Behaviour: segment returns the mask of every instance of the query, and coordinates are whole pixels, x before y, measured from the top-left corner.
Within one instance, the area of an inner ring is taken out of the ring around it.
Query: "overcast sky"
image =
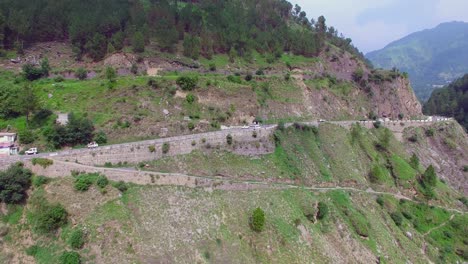
[[[468,22],[468,0],[291,0],[293,4],[299,4],[306,13],[309,18],[316,18],[323,14],[327,20],[327,25],[333,26],[346,36],[352,38],[354,44],[364,53],[382,48],[391,42],[401,38],[411,33],[425,29],[432,28],[443,22],[458,21],[463,21]]]

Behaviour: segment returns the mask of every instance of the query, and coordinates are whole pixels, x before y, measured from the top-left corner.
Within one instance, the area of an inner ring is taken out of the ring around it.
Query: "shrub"
[[[183,90],[190,91],[194,90],[196,87],[198,82],[198,78],[197,77],[181,76],[176,80],[177,85]]]
[[[43,168],[47,168],[48,166],[53,165],[53,160],[48,159],[44,158],[33,158],[31,161],[32,164],[35,165],[39,165],[43,167]]]
[[[115,82],[115,79],[117,76],[116,70],[112,67],[108,66],[106,69],[105,74],[107,80],[108,78],[108,81],[112,83]]]
[[[68,215],[67,211],[65,210],[63,206],[59,204],[51,205],[44,201],[36,210],[33,216],[34,221],[33,226],[34,230],[40,233],[49,233],[66,224]]]
[[[144,52],[145,50],[145,42],[143,34],[141,32],[137,32],[133,35],[132,40],[132,47],[134,52],[139,53]]]
[[[54,78],[54,82],[55,82],[59,83],[64,81],[65,80],[63,76],[61,75],[59,75]]]
[[[255,138],[257,138],[257,132],[255,131],[252,132],[252,137]]]
[[[108,185],[109,181],[106,176],[103,175],[99,175],[96,181],[96,185],[101,188],[105,188]]]
[[[217,69],[215,64],[214,63],[210,63],[209,66],[210,71],[216,71],[216,69]]]
[[[152,146],[148,146],[148,148],[149,152],[154,153],[156,150],[155,146],[151,145]]]
[[[78,68],[75,72],[75,77],[79,79],[80,80],[85,80],[87,78],[87,74],[88,74],[87,70],[82,67]]]
[[[83,192],[88,190],[95,180],[97,175],[95,174],[81,174],[83,175],[79,175],[75,180],[74,186],[75,190]]]
[[[362,79],[364,75],[364,72],[362,68],[357,68],[359,69],[355,69],[357,70],[353,72],[352,77],[355,82],[360,82]]]
[[[385,205],[384,204],[384,200],[382,196],[379,196],[376,200],[377,203],[381,206]]]
[[[107,136],[103,131],[99,131],[94,137],[94,141],[98,144],[106,144],[107,142]]]
[[[327,205],[323,202],[319,202],[318,205],[318,211],[317,218],[320,220],[322,220],[326,218],[329,210]]]
[[[238,76],[233,75],[229,75],[227,78],[228,81],[234,83],[241,84],[242,82],[240,77]]]
[[[43,176],[34,176],[32,179],[32,185],[37,188],[43,185],[48,183],[49,181],[49,179],[47,177]]]
[[[251,220],[251,226],[252,230],[256,232],[260,232],[264,229],[265,219],[265,215],[264,211],[260,208],[256,208],[253,212]]]
[[[23,129],[25,130],[21,130],[18,134],[19,138],[19,142],[22,144],[30,144],[34,142],[36,140],[36,136],[32,131],[28,129]]]
[[[245,76],[245,80],[247,81],[251,81],[253,78],[254,77],[250,74],[248,74]]]
[[[213,128],[218,129],[220,129],[221,126],[218,120],[212,120],[214,121],[210,122],[210,126]]]
[[[81,263],[81,259],[80,255],[76,252],[72,252],[66,251],[62,253],[62,254],[59,258],[60,264],[79,264]]]
[[[167,154],[169,152],[170,148],[170,144],[167,142],[165,142],[162,147],[162,150],[163,154]]]
[[[428,137],[433,137],[435,133],[434,129],[430,128],[425,131],[425,135]]]
[[[259,69],[256,71],[256,75],[260,75],[258,76],[263,75],[264,75],[264,73],[263,69]]]
[[[0,200],[5,203],[10,204],[14,204],[22,202],[26,196],[26,191],[30,188],[31,182],[32,172],[29,170],[24,168],[22,163],[18,163],[11,166],[5,171],[0,171]]]
[[[381,166],[377,164],[373,166],[369,174],[369,178],[372,183],[380,183],[384,181],[387,175],[385,174],[387,173],[385,169]]]
[[[379,128],[383,125],[382,124],[380,121],[377,121],[373,123],[374,127],[378,129]]]
[[[437,176],[434,168],[431,164],[426,170],[422,176],[421,178],[422,182],[425,187],[435,187],[437,183]]]
[[[194,103],[197,99],[195,95],[191,93],[189,93],[188,95],[187,93],[186,100],[189,104],[190,104]]]
[[[464,172],[468,172],[468,165],[464,165],[466,166],[463,166],[463,170]]]
[[[410,159],[409,163],[412,168],[416,170],[418,170],[420,165],[420,161],[416,154],[414,152]]]
[[[195,128],[195,124],[193,122],[189,122],[188,125],[189,130],[193,130]]]
[[[121,193],[122,191],[122,193],[127,191],[128,189],[128,187],[126,183],[122,181],[120,181],[114,184],[115,189],[116,187]]]
[[[25,251],[28,256],[34,256],[38,253],[39,247],[38,245],[35,245],[28,247]]]
[[[233,138],[231,134],[228,134],[226,137],[226,141],[228,145],[232,145],[233,142]]]
[[[44,76],[44,73],[42,69],[34,66],[33,64],[28,63],[22,66],[22,68],[23,74],[26,79],[30,81],[38,80]]]
[[[392,215],[390,215],[392,219],[395,223],[397,226],[401,226],[402,222],[403,222],[403,218],[401,214],[402,213],[396,212],[392,213],[390,214]]]
[[[72,249],[80,249],[83,247],[84,243],[84,232],[80,229],[77,229],[73,230],[68,240],[68,243]]]

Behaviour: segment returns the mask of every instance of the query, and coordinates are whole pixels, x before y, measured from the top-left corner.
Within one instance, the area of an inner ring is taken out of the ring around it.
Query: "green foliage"
[[[18,134],[20,143],[23,144],[30,144],[34,142],[37,138],[33,131],[32,131],[28,129],[23,129],[25,130],[21,130]]]
[[[39,165],[43,167],[43,168],[47,168],[49,166],[53,165],[53,160],[48,159],[44,158],[33,158],[31,161],[33,165]]]
[[[88,190],[91,186],[92,184],[96,182],[96,181],[99,176],[99,174],[92,173],[94,174],[82,174],[76,177],[75,179],[74,186],[75,190],[83,192]]]
[[[229,75],[227,78],[228,81],[234,83],[241,84],[242,82],[241,78],[239,77],[241,76]]]
[[[142,33],[138,31],[139,32],[134,33],[132,40],[132,47],[134,52],[141,53],[145,51],[145,42],[144,37]]]
[[[87,41],[87,42],[84,48],[90,56],[92,58],[96,61],[103,59],[106,54],[107,50],[107,43],[106,38],[103,34],[97,33],[95,33],[93,37]]]
[[[403,218],[401,213],[397,212],[394,212],[390,214],[390,215],[392,219],[395,223],[397,226],[401,226],[402,222],[403,222]]]
[[[233,142],[233,138],[231,134],[228,134],[226,137],[226,141],[228,145],[232,145]]]
[[[116,70],[112,67],[108,66],[106,69],[105,74],[107,80],[112,83],[116,81],[115,80],[117,76]]]
[[[38,80],[44,76],[44,73],[42,69],[37,67],[36,67],[32,64],[27,63],[22,66],[22,71],[25,78],[30,81]]]
[[[382,166],[378,164],[374,164],[369,174],[369,178],[372,183],[384,183],[388,177],[388,173],[387,169]]]
[[[79,79],[80,80],[85,80],[87,77],[88,72],[87,71],[85,68],[81,67],[77,69],[76,69],[75,73],[75,77]]]
[[[106,176],[102,175],[99,175],[96,180],[96,185],[102,189],[106,187],[109,183],[109,181]]]
[[[107,143],[107,136],[103,131],[99,131],[93,138],[93,139],[96,143],[100,145],[103,144]]]
[[[194,103],[195,101],[196,103],[197,98],[194,94],[190,93],[188,93],[186,97],[186,101],[190,104]]]
[[[149,146],[148,147],[149,152],[154,153],[156,150],[155,146],[153,145]]]
[[[201,46],[201,41],[199,37],[191,35],[186,35],[183,42],[184,52],[184,56],[189,57],[195,60],[199,59]]]
[[[61,264],[78,264],[82,263],[81,260],[79,253],[72,251],[67,251],[63,252],[59,259],[60,263]]]
[[[377,197],[376,201],[380,206],[384,206],[384,198],[382,196],[378,196],[378,199]]]
[[[326,218],[328,214],[329,209],[328,208],[327,204],[323,202],[319,202],[318,205],[318,211],[317,218],[320,220],[322,220]]]
[[[80,144],[87,144],[92,141],[93,135],[94,127],[92,123],[89,119],[77,117],[72,112],[69,116],[69,122],[64,126],[56,124],[55,126],[44,131],[44,135],[48,141],[54,146],[58,148],[62,146],[72,146]]]
[[[67,242],[69,242],[68,243],[72,249],[81,249],[83,246],[85,242],[84,239],[84,232],[82,231],[83,230],[78,228],[73,230]]]
[[[185,91],[191,91],[195,89],[197,85],[198,81],[198,77],[182,76],[180,76],[176,81],[177,85],[178,85]]]
[[[127,191],[128,190],[128,186],[125,182],[121,181],[120,181],[116,183],[114,183],[114,187],[120,191],[121,193],[122,191],[122,193]]]
[[[364,72],[362,68],[359,68],[355,70],[352,75],[354,81],[358,83],[361,81],[364,75]]]
[[[36,232],[44,234],[52,232],[67,223],[68,214],[62,205],[58,204],[53,205],[48,203],[47,201],[43,200],[38,207],[34,211],[32,215],[32,222],[33,228]]]
[[[418,170],[419,170],[420,162],[420,161],[418,157],[414,152],[410,159],[409,163],[413,169]]]
[[[49,178],[48,178],[44,176],[34,176],[32,179],[32,185],[37,188],[48,183],[49,182]]]
[[[162,147],[162,150],[163,154],[167,154],[169,152],[170,148],[170,144],[167,142],[165,142]]]
[[[48,58],[45,58],[41,60],[40,65],[40,66],[43,76],[49,76],[49,73],[51,69],[51,66],[50,66]]]
[[[424,187],[425,186],[427,188],[433,188],[436,186],[437,182],[437,175],[433,166],[431,165],[430,165],[423,174],[421,178],[421,181]]]
[[[265,223],[265,215],[264,211],[260,208],[256,208],[253,212],[251,219],[251,226],[252,230],[256,232],[260,232],[263,231]]]
[[[435,89],[430,98],[424,106],[423,110],[425,114],[432,115],[450,116],[455,118],[467,131],[468,129],[468,74],[455,81],[447,87],[440,89]]]
[[[425,131],[425,135],[428,137],[433,137],[435,133],[434,129],[430,128]]]
[[[14,204],[22,202],[26,196],[26,191],[30,188],[31,182],[32,172],[22,166],[24,164],[18,163],[13,165],[12,165],[5,171],[0,171],[0,201],[9,204]]]

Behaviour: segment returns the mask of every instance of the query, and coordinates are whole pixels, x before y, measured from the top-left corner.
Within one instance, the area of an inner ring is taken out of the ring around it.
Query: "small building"
[[[16,137],[16,133],[1,133],[0,131],[0,157],[3,156],[17,155],[18,153],[18,147],[15,146]]]

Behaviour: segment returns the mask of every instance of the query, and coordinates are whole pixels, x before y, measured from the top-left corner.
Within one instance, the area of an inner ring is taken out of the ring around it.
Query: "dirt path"
[[[443,227],[444,226],[452,220],[454,220],[452,219],[456,216],[453,214],[452,214],[449,219],[449,220],[446,221],[440,225],[432,228],[422,235],[424,236],[424,237],[428,235],[433,231]]]
[[[137,170],[133,168],[123,169],[125,168],[109,168],[97,167],[61,161],[53,160],[60,167],[70,167],[77,168],[81,171],[88,172],[95,172],[104,174],[111,180],[128,182],[142,185],[146,184],[164,186],[164,185],[173,186],[182,186],[192,188],[200,187],[210,190],[218,190],[243,191],[257,189],[299,189],[323,192],[327,192],[339,190],[360,193],[364,193],[376,195],[388,195],[398,199],[413,201],[411,198],[398,193],[376,191],[370,188],[364,189],[359,189],[354,187],[340,186],[329,187],[313,186],[308,186],[270,181],[254,180],[241,180],[233,178],[214,177],[206,176],[197,176],[178,173],[166,173],[141,170]],[[434,206],[452,212],[462,214],[467,213],[457,209],[442,207],[444,206]],[[61,177],[65,174],[58,174],[57,177]],[[454,216],[453,214],[449,222]]]

